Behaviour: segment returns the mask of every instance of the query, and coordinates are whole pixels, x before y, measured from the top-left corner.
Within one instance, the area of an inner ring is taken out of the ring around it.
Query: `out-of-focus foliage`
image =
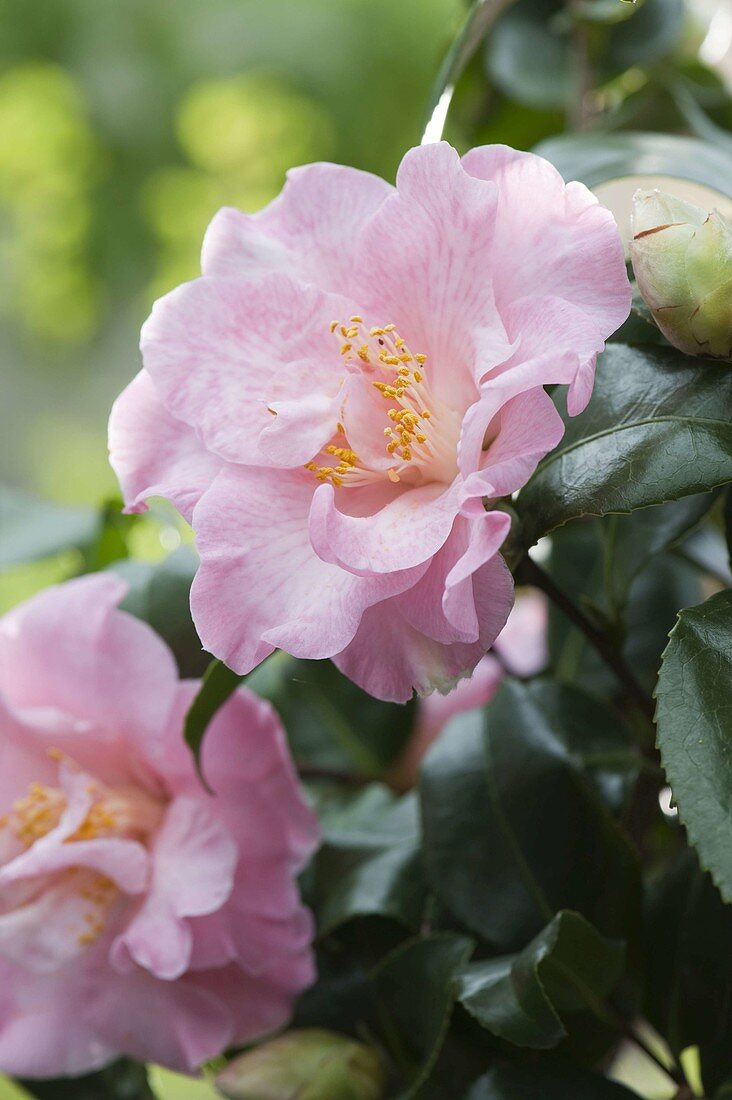
[[[0,18],[0,348],[3,365],[3,400],[0,404],[0,479],[62,502],[94,505],[116,488],[105,460],[105,420],[113,398],[137,369],[137,335],[154,297],[197,274],[201,235],[212,214],[224,203],[255,211],[278,193],[287,167],[311,160],[332,159],[391,176],[405,148],[419,140],[422,111],[433,74],[462,14],[461,0],[215,0],[127,0],[120,4],[87,0],[6,0]]]

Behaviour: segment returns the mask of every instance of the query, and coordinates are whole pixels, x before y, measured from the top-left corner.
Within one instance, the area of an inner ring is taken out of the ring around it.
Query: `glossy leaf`
[[[507,1065],[495,1067],[473,1086],[463,1100],[637,1100],[636,1094],[627,1089],[596,1074],[591,1074],[569,1065],[555,1063],[550,1066],[537,1064],[530,1066]]]
[[[186,715],[184,729],[185,740],[198,762],[207,727],[215,714],[224,704],[242,682],[244,677],[233,672],[221,661],[215,659],[208,665],[199,690]]]
[[[494,1035],[522,1047],[548,1049],[556,1046],[568,1035],[562,1020],[563,1013],[590,1012],[604,1020],[607,1015],[602,1003],[614,988],[622,972],[624,953],[623,943],[603,937],[579,914],[565,911],[558,914],[540,934],[519,954],[470,964],[460,975],[458,998],[467,1011]]]
[[[70,550],[82,549],[90,545],[100,535],[101,517],[97,509],[62,506],[38,499],[15,490],[4,488],[0,490],[0,569],[35,561]]]
[[[732,197],[732,157],[726,150],[708,142],[674,134],[627,132],[624,133],[568,134],[550,138],[538,145],[535,151],[553,163],[566,180],[578,180],[592,188],[609,181],[639,175],[676,177],[700,183]],[[632,21],[626,25],[632,28]]]
[[[706,493],[681,499],[653,508],[641,509],[629,515],[613,515],[608,517],[603,527],[605,558],[604,565],[605,593],[610,609],[616,614],[621,613],[626,605],[633,582],[646,565],[659,554],[684,538],[700,521],[714,503],[714,494]]]
[[[398,705],[373,698],[340,673],[332,662],[300,660],[278,651],[250,674],[247,683],[257,694],[270,700],[281,714],[295,757],[315,767],[357,772],[368,777],[379,778],[387,766],[399,753],[412,731],[415,718],[415,704]]]
[[[160,562],[153,564],[131,560],[116,562],[112,570],[124,578],[129,587],[121,607],[146,622],[163,638],[175,655],[181,676],[187,678],[196,678],[203,675],[211,660],[211,656],[204,651],[192,621],[189,604],[190,588],[198,563],[194,551],[182,547]]]
[[[578,910],[605,935],[624,939],[633,934],[638,919],[639,885],[636,858],[598,792],[607,783],[617,783],[635,763],[620,722],[607,709],[579,691],[541,679],[527,684],[507,681],[484,713],[467,712],[452,722],[429,753],[422,770],[421,793],[425,859],[429,881],[444,905],[467,927],[504,952],[519,950],[562,909]]]
[[[691,842],[697,847],[703,866],[710,871],[724,898],[732,902],[732,755],[729,750],[732,724],[732,591],[725,591],[712,597],[703,604],[681,612],[664,655],[657,687],[657,716],[658,742],[666,774]]]
[[[316,914],[320,934],[326,934],[355,917],[376,916],[391,918],[414,930],[418,929],[424,911],[426,890],[422,868],[416,798],[413,794],[398,799],[383,787],[373,785],[350,800],[348,805],[338,813],[325,815],[323,823],[323,843],[314,863],[311,901]]]
[[[515,504],[522,521],[524,542],[530,547],[540,537],[581,516],[628,512],[709,490],[732,479],[732,370],[709,361],[689,358],[671,349],[632,348],[624,345],[611,345],[601,357],[592,401],[581,417],[569,418],[562,443],[541,463]]]
[[[395,950],[377,968],[371,977],[375,1025],[397,1068],[401,1081],[398,1100],[414,1097],[428,1076],[442,1045],[456,996],[456,977],[467,961],[473,949],[472,941],[462,936],[446,933],[435,934],[409,941]]]
[[[730,992],[732,988],[732,906],[725,904],[709,876],[701,871],[693,853],[685,848],[668,871],[654,880],[648,891],[646,956],[648,960],[646,1012],[651,1023],[665,1038],[677,1057],[687,1047],[698,1047],[707,1095],[717,1095],[715,1089],[732,1076],[732,1013],[730,1009]]]

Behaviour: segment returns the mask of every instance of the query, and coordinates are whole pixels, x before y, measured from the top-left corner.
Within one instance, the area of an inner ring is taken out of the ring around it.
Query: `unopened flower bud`
[[[218,1089],[231,1100],[291,1100],[294,1096],[300,1100],[381,1100],[385,1086],[385,1075],[380,1059],[374,1050],[345,1036],[323,1030],[310,1029],[290,1032],[263,1044],[233,1060],[218,1076],[216,1082]]]
[[[657,190],[637,192],[634,197],[632,218],[633,238],[630,248],[638,288],[662,333],[673,346],[689,354],[732,360],[732,224],[716,210],[708,214],[699,207]]]

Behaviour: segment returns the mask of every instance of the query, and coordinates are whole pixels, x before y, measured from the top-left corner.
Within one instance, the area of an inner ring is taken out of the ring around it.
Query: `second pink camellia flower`
[[[110,451],[129,510],[141,510],[150,495],[168,496],[194,526],[201,563],[191,594],[193,615],[204,646],[241,674],[279,647],[301,658],[332,658],[342,671],[377,697],[400,701],[417,691],[446,690],[475,667],[504,624],[512,603],[512,581],[499,553],[510,519],[489,504],[518,490],[562,435],[563,425],[543,385],[568,383],[570,413],[579,412],[590,398],[596,355],[629,312],[630,293],[619,235],[612,217],[580,183],[567,185],[545,160],[500,146],[475,149],[461,160],[449,145],[441,143],[409,151],[401,164],[395,188],[375,176],[331,164],[294,169],[280,198],[256,216],[225,209],[213,220],[203,247],[203,277],[179,288],[158,302],[142,333],[144,369],[118,400],[111,418]]]
[[[207,733],[201,760],[214,795],[205,792],[182,736],[183,718],[198,685],[179,681],[172,654],[148,627],[116,608],[126,586],[112,575],[97,575],[47,590],[0,619],[0,1072],[25,1077],[76,1075],[102,1066],[122,1054],[190,1071],[229,1046],[243,1044],[284,1025],[296,996],[314,977],[311,916],[299,900],[295,877],[318,843],[317,821],[303,800],[279,720],[270,706],[242,688],[218,712]]]

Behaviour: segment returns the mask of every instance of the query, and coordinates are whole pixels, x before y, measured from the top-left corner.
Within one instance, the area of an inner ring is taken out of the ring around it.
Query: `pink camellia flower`
[[[596,355],[629,312],[631,296],[619,234],[612,217],[580,183],[566,184],[543,159],[500,146],[475,149],[462,159],[445,143],[414,149],[403,158],[395,187],[369,174],[328,163],[293,170],[280,197],[256,216],[223,209],[213,220],[203,245],[203,277],[178,288],[157,303],[142,333],[144,370],[118,399],[111,418],[110,455],[130,511],[140,511],[151,494],[170,498],[194,527],[201,561],[190,602],[203,645],[238,672],[247,672],[278,646],[298,657],[331,658],[344,673],[377,697],[400,701],[417,691],[446,690],[475,667],[506,621],[512,600],[512,581],[499,553],[510,519],[491,503],[517,490],[563,434],[562,422],[542,385],[568,383],[570,412],[581,411],[591,392]]]
[[[295,876],[317,844],[317,824],[301,795],[280,724],[271,707],[243,689],[214,717],[203,746],[203,768],[214,794],[204,791],[182,737],[182,721],[198,685],[179,681],[171,652],[148,627],[117,609],[125,584],[111,575],[98,575],[51,588],[0,619],[0,1072],[27,1077],[79,1075],[124,1054],[190,1071],[231,1044],[242,1044],[284,1024],[295,996],[313,980],[311,915],[300,903]]]
[[[390,784],[400,790],[407,790],[416,784],[420,764],[429,748],[453,717],[465,711],[484,706],[492,699],[506,674],[526,677],[535,675],[545,667],[548,658],[546,638],[548,616],[545,596],[532,589],[519,592],[507,622],[489,653],[481,659],[470,678],[460,681],[452,691],[445,695],[433,694],[419,701],[414,731],[403,751],[391,769],[388,778]]]

